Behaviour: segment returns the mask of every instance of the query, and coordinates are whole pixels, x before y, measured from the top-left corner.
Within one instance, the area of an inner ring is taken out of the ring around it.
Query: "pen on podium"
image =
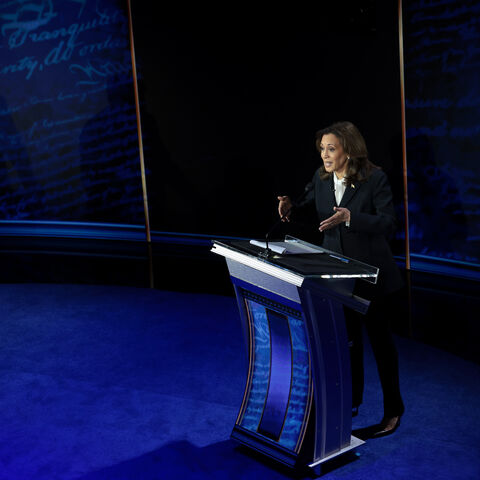
[[[345,258],[331,254],[328,255],[331,257],[337,259],[345,263],[349,263],[349,260],[346,258]]]

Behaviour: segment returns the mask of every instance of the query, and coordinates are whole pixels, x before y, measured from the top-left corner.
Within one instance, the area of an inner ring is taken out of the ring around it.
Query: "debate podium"
[[[245,336],[248,356],[248,373],[243,399],[231,436],[237,441],[290,467],[310,467],[319,473],[323,462],[346,452],[365,442],[352,436],[352,400],[349,350],[343,310],[344,306],[365,313],[370,302],[352,295],[354,284],[359,279],[375,283],[379,269],[288,236],[283,243],[306,253],[261,255],[265,250],[246,241],[213,241],[212,252],[225,257],[235,292]]]

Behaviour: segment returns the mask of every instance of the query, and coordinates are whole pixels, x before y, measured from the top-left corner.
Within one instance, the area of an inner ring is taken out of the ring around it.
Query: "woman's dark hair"
[[[338,139],[349,159],[347,161],[347,168],[345,178],[345,183],[350,186],[356,182],[363,182],[372,174],[373,170],[381,168],[371,162],[368,158],[368,153],[365,141],[363,137],[355,125],[350,122],[345,121],[335,123],[330,126],[318,131],[315,136],[317,150],[321,152],[320,148],[322,139],[324,135],[331,134],[335,135]],[[326,172],[323,163],[320,169],[320,176],[322,180],[327,179],[332,173]]]

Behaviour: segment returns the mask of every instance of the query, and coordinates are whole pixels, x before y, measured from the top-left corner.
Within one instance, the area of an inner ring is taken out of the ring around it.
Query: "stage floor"
[[[252,479],[259,478],[263,480],[293,478],[289,472],[235,444],[229,438],[242,397],[246,371],[246,361],[241,328],[234,298],[230,296],[119,286],[25,283],[0,285],[0,409],[2,419],[0,433],[0,480]],[[480,365],[414,340],[398,336],[396,340],[400,356],[401,382],[406,408],[401,427],[393,436],[370,441],[356,450],[357,454],[329,466],[323,478],[342,479],[480,479],[480,418],[477,413],[480,390]],[[380,389],[371,353],[366,349],[366,400],[354,422],[354,429],[379,422],[382,414]]]

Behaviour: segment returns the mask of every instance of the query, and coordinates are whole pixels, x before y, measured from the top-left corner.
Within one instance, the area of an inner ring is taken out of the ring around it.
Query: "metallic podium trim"
[[[268,274],[274,277],[285,281],[298,287],[302,285],[304,277],[278,267],[272,265],[254,257],[250,257],[244,254],[222,246],[217,244],[214,244],[211,251],[218,254],[260,271]]]
[[[312,373],[311,358],[309,353],[309,386],[308,401],[306,406],[304,418],[301,431],[299,437],[295,450],[298,455],[303,445],[303,443],[309,423],[313,404],[313,384]]]
[[[247,400],[249,397],[251,389],[253,373],[253,368],[255,360],[255,354],[253,346],[253,333],[252,335],[253,322],[251,317],[251,313],[247,303],[247,298],[243,297],[243,305],[245,309],[248,320],[248,340],[249,344],[248,346],[249,350],[248,354],[249,360],[247,378],[243,398],[236,422],[236,425],[240,426],[244,416],[247,404]]]
[[[362,445],[366,442],[358,438],[357,437],[351,436],[350,444],[346,447],[342,448],[338,451],[327,456],[326,456],[319,460],[313,463],[308,465],[311,469],[316,467],[322,463],[342,454],[359,446]]]

